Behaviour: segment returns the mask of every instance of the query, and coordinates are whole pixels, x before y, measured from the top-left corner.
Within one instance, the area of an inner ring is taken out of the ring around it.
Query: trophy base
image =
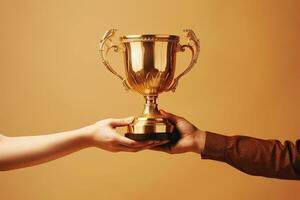
[[[171,141],[175,140],[175,134],[171,133],[148,133],[140,134],[130,133],[126,133],[125,135],[126,137],[136,141],[154,140],[167,140]]]
[[[125,134],[125,136],[133,140],[139,141],[152,140],[167,140],[171,141],[176,140],[177,136],[174,132],[174,127],[169,121],[169,120],[160,116],[157,116],[153,117],[140,117],[136,118],[134,122],[128,126],[128,133]]]

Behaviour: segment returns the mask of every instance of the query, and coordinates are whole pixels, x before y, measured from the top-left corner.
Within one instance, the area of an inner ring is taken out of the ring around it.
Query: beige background
[[[29,0],[10,1],[0,0],[0,7],[0,132],[10,136],[43,134],[78,128],[107,117],[120,117],[140,114],[143,104],[143,98],[136,93],[124,91],[119,81],[109,73],[99,61],[98,48],[99,40],[107,29],[119,28],[118,36],[124,34],[153,33],[169,33],[182,35],[181,30],[188,27],[194,30],[200,38],[202,50],[199,61],[191,73],[182,79],[176,92],[161,95],[159,99],[160,107],[181,115],[195,123],[199,128],[229,135],[242,134],[263,138],[288,139],[294,141],[300,137],[299,115],[300,111],[300,57],[300,29],[299,0],[282,1],[278,0],[262,1],[214,1],[179,0],[175,1],[140,1],[136,0],[118,1],[37,1]],[[114,154],[95,149],[88,149],[50,163],[30,168],[0,173],[0,199],[7,200],[25,199],[32,200],[68,199],[72,200],[87,199],[270,199],[296,199],[299,193],[300,182],[271,179],[249,176],[223,163],[203,160],[196,154],[171,155],[155,152],[146,151],[135,154],[123,153]],[[178,55],[178,72],[183,69],[189,59],[189,53]],[[123,63],[119,54],[111,58],[118,71],[123,72]]]

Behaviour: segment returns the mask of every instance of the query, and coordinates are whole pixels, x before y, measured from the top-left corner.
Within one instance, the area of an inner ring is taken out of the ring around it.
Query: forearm
[[[35,136],[14,137],[10,137],[2,136],[0,140],[0,170],[8,170],[26,167],[35,165],[59,158],[61,157],[89,146],[89,128],[83,128],[77,130],[58,133],[54,134]]]
[[[283,144],[275,140],[265,140],[243,136],[234,136],[230,137],[212,133],[207,133],[206,142],[202,155],[202,158],[223,161],[244,172],[253,175],[285,179],[300,179],[300,153],[292,142],[287,141]]]

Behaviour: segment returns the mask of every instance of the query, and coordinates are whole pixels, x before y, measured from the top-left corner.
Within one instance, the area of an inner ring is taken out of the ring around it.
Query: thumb
[[[172,122],[175,124],[177,124],[182,118],[178,116],[171,113],[169,113],[163,110],[160,110],[161,114],[166,117]]]
[[[117,127],[126,126],[128,125],[133,121],[134,117],[132,116],[124,118],[114,118],[110,120],[109,124],[113,127]]]

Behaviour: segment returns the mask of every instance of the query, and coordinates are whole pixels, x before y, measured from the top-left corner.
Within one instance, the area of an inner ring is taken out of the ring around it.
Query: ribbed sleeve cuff
[[[210,132],[206,132],[205,146],[203,151],[201,154],[202,159],[209,159],[221,161],[225,161],[226,159],[225,152],[226,150],[228,137],[214,133]]]

